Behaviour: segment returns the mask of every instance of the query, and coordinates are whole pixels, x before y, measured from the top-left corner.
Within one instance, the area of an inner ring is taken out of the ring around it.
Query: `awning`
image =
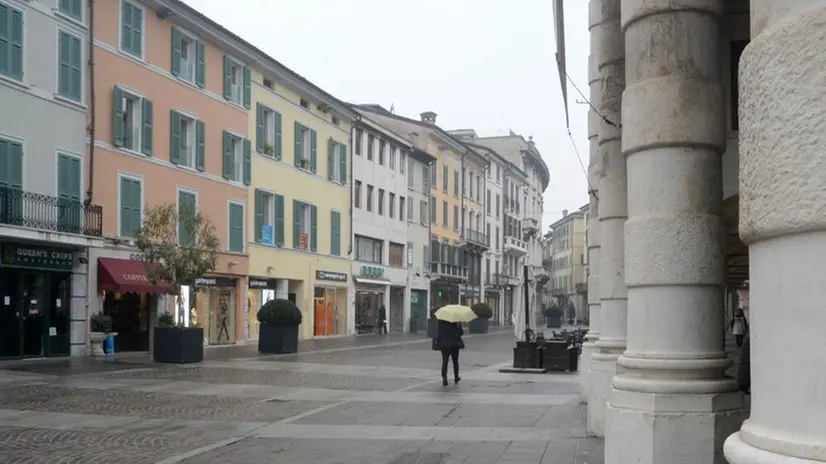
[[[176,293],[174,289],[171,285],[162,283],[157,284],[153,284],[149,279],[144,268],[144,263],[140,261],[109,258],[98,258],[98,281],[100,290],[106,290],[125,293],[142,293],[165,294],[172,294]]]
[[[556,55],[556,59],[562,94],[566,120],[566,126],[570,131],[567,95],[567,81],[566,58],[564,15],[563,0],[553,0],[553,10],[555,35],[555,39],[557,48]]]
[[[354,276],[355,283],[370,285],[376,285],[387,286],[391,284],[391,280],[370,278]]]

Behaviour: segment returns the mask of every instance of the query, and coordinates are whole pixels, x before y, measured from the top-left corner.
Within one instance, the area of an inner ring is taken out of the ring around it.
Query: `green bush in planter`
[[[493,317],[493,311],[491,307],[487,304],[483,302],[475,303],[471,308],[478,318],[489,319]]]
[[[545,316],[549,318],[553,318],[555,319],[562,318],[563,314],[563,310],[557,306],[550,306],[545,309]]]
[[[101,311],[93,314],[90,318],[90,331],[98,333],[112,333],[112,319],[109,315],[104,315]]]
[[[258,321],[263,325],[294,326],[299,326],[302,322],[302,315],[301,311],[295,304],[288,300],[282,299],[274,299],[264,304],[259,310],[257,314]]]

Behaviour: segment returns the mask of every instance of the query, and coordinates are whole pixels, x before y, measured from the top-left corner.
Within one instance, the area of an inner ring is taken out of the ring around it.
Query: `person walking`
[[[735,337],[736,346],[739,350],[743,345],[744,336],[747,330],[747,322],[744,313],[742,309],[738,309],[735,314],[730,323],[731,330]]]
[[[388,329],[386,323],[387,317],[386,313],[386,309],[384,305],[381,305],[378,312],[378,334],[383,334],[381,333],[388,334]]]
[[[458,383],[461,379],[459,375],[459,366],[458,359],[460,350],[466,348],[462,338],[464,332],[460,323],[455,323],[438,320],[438,332],[433,342],[433,349],[441,352],[442,358],[441,374],[443,387],[448,385],[447,372],[449,360],[452,360],[454,375],[454,383]]]

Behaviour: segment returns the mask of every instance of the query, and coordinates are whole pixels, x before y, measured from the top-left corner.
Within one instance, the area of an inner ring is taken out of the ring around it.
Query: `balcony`
[[[534,218],[524,218],[522,221],[522,228],[525,233],[530,234],[538,232],[539,228],[538,220]]]
[[[466,282],[468,279],[468,268],[466,267],[453,264],[437,262],[430,262],[431,280],[446,280],[458,282]]]
[[[498,273],[500,274],[494,274],[494,279],[493,284],[498,287],[515,286],[519,285],[519,279],[517,276],[513,275]]]
[[[539,280],[546,279],[551,276],[549,270],[542,266],[532,266],[534,276]]]
[[[16,226],[40,230],[84,235],[94,237],[102,237],[102,207],[98,205],[85,205],[80,201],[54,197],[37,193],[24,191],[12,188],[0,187],[0,224]]]
[[[474,245],[481,248],[485,250],[489,248],[489,239],[488,235],[473,229],[467,228],[465,231],[464,238],[467,244]]]
[[[516,256],[523,256],[527,254],[527,250],[526,243],[522,240],[518,238],[511,236],[504,236],[504,248],[505,254]]]

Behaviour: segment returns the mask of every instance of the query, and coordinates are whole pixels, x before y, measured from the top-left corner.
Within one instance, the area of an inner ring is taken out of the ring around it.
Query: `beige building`
[[[586,288],[587,288],[584,268],[585,258],[585,216],[589,205],[586,205],[574,212],[563,211],[563,218],[552,224],[549,237],[545,239],[548,245],[548,249],[543,255],[543,262],[550,263],[550,269],[551,277],[549,285],[552,299],[564,307],[570,300],[576,311],[576,319],[584,319],[588,316]]]

